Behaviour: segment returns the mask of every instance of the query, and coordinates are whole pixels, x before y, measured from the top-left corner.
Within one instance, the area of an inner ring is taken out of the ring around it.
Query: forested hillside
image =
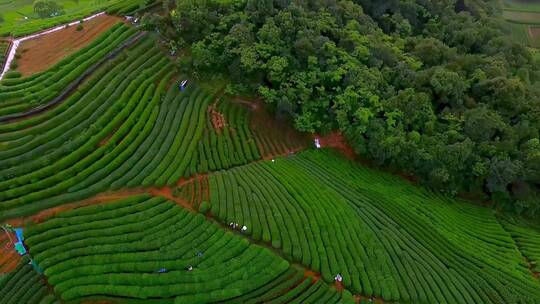
[[[295,1],[273,0],[216,0],[198,1],[178,0],[163,3],[170,13],[164,16],[148,14],[144,19],[146,28],[157,29],[167,39],[172,50],[182,52],[178,63],[185,71],[193,71],[193,77],[201,79],[219,72],[231,80],[226,92],[259,95],[280,114],[289,114],[300,131],[323,132],[338,129],[345,135],[358,154],[383,166],[394,168],[417,177],[421,182],[450,194],[468,193],[518,212],[534,216],[540,209],[539,187],[540,183],[540,60],[530,49],[509,39],[499,6],[493,1],[433,0],[381,1],[359,0],[317,0]]]

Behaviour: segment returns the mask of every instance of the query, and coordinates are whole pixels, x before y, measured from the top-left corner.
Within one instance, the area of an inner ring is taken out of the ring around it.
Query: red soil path
[[[320,274],[315,272],[308,269],[305,269],[304,272],[304,278],[307,279],[309,277],[313,277],[312,285],[313,284],[314,284],[319,280],[321,276]]]
[[[334,132],[324,136],[318,135],[319,134],[314,135],[314,139],[319,139],[322,148],[328,147],[336,149],[343,153],[347,157],[352,160],[356,160],[356,154],[352,148],[347,142],[345,138],[340,132]]]
[[[14,270],[20,261],[20,257],[14,249],[14,245],[10,240],[16,240],[16,236],[12,233],[8,236],[4,230],[0,230],[1,235],[0,236],[0,274],[10,272]]]
[[[194,206],[200,206],[203,200],[209,202],[210,192],[209,194],[208,174],[203,174],[201,175],[196,175],[187,180],[183,178],[177,183],[177,187],[184,189],[189,189],[188,193],[181,198],[174,197],[177,199],[186,200],[186,203],[190,204],[192,209],[194,209]]]
[[[21,53],[21,58],[17,59],[18,67],[17,69],[24,77],[44,70],[58,62],[65,57],[91,43],[95,38],[123,19],[119,17],[103,15],[83,23],[83,30],[79,31],[76,30],[77,26],[73,26],[23,42],[19,47],[18,53]]]
[[[127,198],[134,195],[142,194],[146,192],[144,189],[132,189],[128,190],[102,193],[88,199],[81,201],[63,205],[47,209],[40,212],[34,215],[26,217],[12,219],[7,221],[10,225],[19,227],[24,226],[28,223],[32,222],[35,223],[40,223],[51,217],[52,217],[63,211],[69,210],[81,207],[86,206],[97,204],[107,203],[122,199]]]
[[[192,211],[195,211],[193,207],[189,202],[184,199],[174,196],[170,187],[165,187],[161,188],[150,188],[149,191],[150,194],[156,196],[161,196],[171,201],[172,201],[185,208]]]

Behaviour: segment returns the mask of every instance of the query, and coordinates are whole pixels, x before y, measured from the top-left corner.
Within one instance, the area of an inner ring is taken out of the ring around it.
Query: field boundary
[[[540,20],[536,22],[530,22],[517,20],[509,19],[504,19],[508,22],[512,23],[525,25],[540,26]]]
[[[2,55],[4,56],[5,60],[2,60],[2,62],[0,62],[0,71],[4,71],[4,70],[7,65],[7,58],[10,52],[13,43],[11,39],[6,39],[4,40],[0,39],[0,41],[5,41],[9,44],[8,45],[6,49]],[[0,77],[0,81],[2,78],[3,77]]]
[[[529,10],[522,8],[504,7],[503,10],[508,11],[517,12],[534,13],[539,13],[540,15],[540,10]]]
[[[1,81],[5,75],[9,70],[12,61],[14,60],[17,49],[21,42],[32,39],[51,33],[64,29],[67,25],[67,27],[75,25],[80,24],[81,20],[77,20],[70,23],[64,24],[51,28],[43,30],[33,34],[16,39],[11,40],[11,42],[7,57],[0,76]],[[97,13],[87,17],[83,18],[82,21],[87,21],[106,14],[103,10],[102,12]]]
[[[141,38],[147,34],[147,32],[139,32],[130,38],[106,56],[89,68],[69,85],[64,90],[63,92],[52,100],[45,104],[44,104],[25,112],[12,114],[0,117],[0,123],[8,121],[22,118],[40,113],[61,102],[74,91],[75,91],[80,84],[89,76],[94,72],[106,62],[117,56],[120,52],[126,48],[131,46],[137,42]]]

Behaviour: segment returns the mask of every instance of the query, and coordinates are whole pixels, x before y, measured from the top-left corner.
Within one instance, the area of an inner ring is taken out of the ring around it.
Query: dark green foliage
[[[22,76],[20,72],[16,71],[11,71],[7,72],[4,76],[4,79],[8,79],[19,78]]]
[[[208,201],[202,201],[198,211],[203,214],[206,214],[210,209],[210,205]]]
[[[39,16],[41,18],[50,18],[62,15],[65,13],[63,9],[63,6],[57,3],[56,1],[52,0],[36,0],[33,4],[33,9],[35,14]]]
[[[375,160],[377,164],[399,169],[416,176],[427,185],[450,194],[461,192],[481,193],[508,208],[533,215],[539,210],[538,189],[540,185],[538,161],[539,148],[531,144],[539,140],[540,120],[540,62],[526,46],[517,44],[505,36],[505,21],[499,18],[497,2],[477,1],[375,1],[364,0],[348,1],[333,0],[285,1],[191,1],[177,0],[176,14],[148,19],[152,27],[157,26],[167,39],[190,50],[191,57],[180,61],[185,69],[195,71],[195,76],[222,73],[232,81],[227,92],[259,94],[279,112],[291,114],[299,131],[322,132],[337,128],[344,133],[358,154]]]

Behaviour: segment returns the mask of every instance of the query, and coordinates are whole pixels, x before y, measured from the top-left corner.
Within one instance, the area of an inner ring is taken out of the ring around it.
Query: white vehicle
[[[183,80],[180,84],[180,90],[183,91],[184,91],[186,86],[188,82],[188,80]]]

